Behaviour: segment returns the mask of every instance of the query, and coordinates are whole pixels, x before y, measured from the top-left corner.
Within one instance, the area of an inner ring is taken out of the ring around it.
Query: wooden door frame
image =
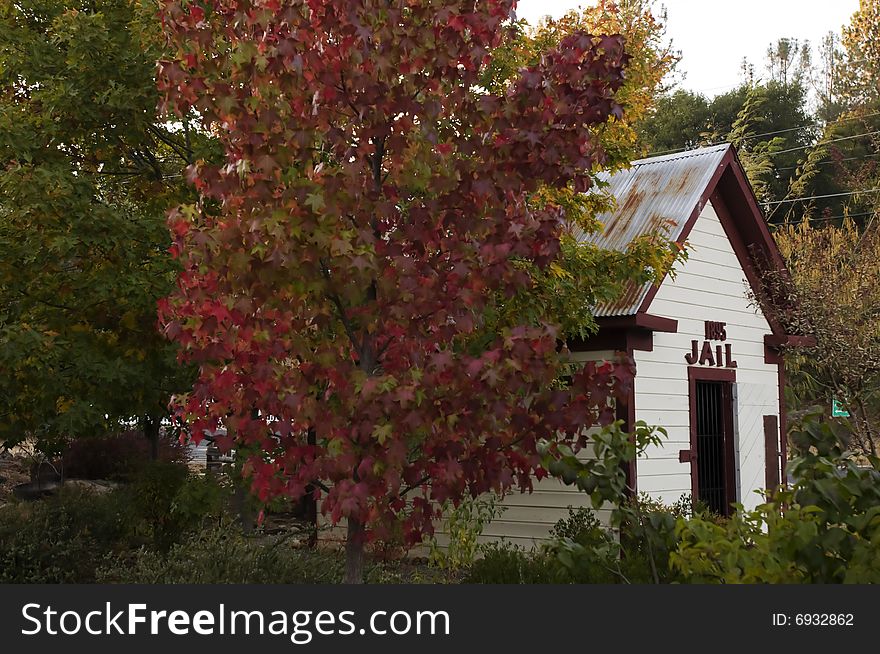
[[[733,407],[733,385],[736,381],[736,370],[732,368],[689,366],[688,371],[688,387],[691,481],[692,501],[696,502],[699,497],[699,470],[697,442],[697,424],[696,385],[697,381],[714,382],[722,382],[722,423],[723,429],[724,467],[726,511],[730,512],[730,506],[737,501],[736,460]]]

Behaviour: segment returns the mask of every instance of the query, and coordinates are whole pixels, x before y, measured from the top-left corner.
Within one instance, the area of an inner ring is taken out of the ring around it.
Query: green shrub
[[[684,495],[674,504],[669,506],[651,498],[644,493],[635,498],[631,498],[620,505],[615,513],[614,520],[619,530],[619,540],[622,552],[621,571],[624,577],[631,583],[667,583],[679,581],[679,577],[670,565],[670,554],[678,547],[679,537],[676,531],[677,521],[691,515],[694,509],[689,496]]]
[[[670,566],[670,555],[679,545],[680,537],[676,531],[677,521],[690,515],[694,511],[689,497],[684,496],[671,507],[642,494],[621,504],[615,511],[612,518],[616,531],[602,525],[592,510],[584,507],[575,510],[570,508],[568,517],[559,521],[551,531],[552,540],[543,547],[543,556],[552,581],[558,583],[607,584],[620,583],[668,583],[680,581],[682,577]],[[716,517],[705,516],[713,525],[720,520]]]
[[[558,521],[551,531],[552,541],[543,548],[549,556],[555,580],[561,583],[582,583],[586,584],[609,583],[616,583],[624,580],[620,568],[620,547],[611,532],[603,526],[591,509],[582,507],[575,510],[570,507],[568,517]]]
[[[145,548],[106,558],[96,575],[100,583],[166,584],[296,584],[341,583],[345,566],[343,553],[337,550],[299,548],[290,539],[243,535],[241,530],[231,525],[211,527],[190,535],[183,541],[174,545],[165,553]],[[367,583],[409,583],[438,581],[425,567],[404,564],[385,565],[368,562],[366,576]]]
[[[164,551],[208,522],[219,521],[224,491],[214,479],[189,475],[186,467],[180,464],[160,463],[145,466],[129,485],[104,493],[63,487],[57,495],[33,502],[16,502],[0,508],[0,583],[89,583],[94,581],[97,562],[143,546]]]
[[[872,456],[864,467],[845,448],[850,438],[848,425],[845,421],[821,420],[816,413],[810,413],[790,431],[789,437],[799,456],[789,466],[796,481],[792,489],[780,490],[752,511],[739,511],[727,522],[719,524],[702,517],[679,521],[677,531],[681,542],[671,557],[672,566],[690,583],[880,583],[880,460]]]
[[[88,583],[94,581],[95,561],[108,553],[125,548],[126,523],[121,508],[111,493],[100,495],[88,492],[64,490],[56,496],[32,503],[17,503],[5,506],[0,512],[0,583]]]
[[[549,557],[541,550],[528,551],[507,543],[491,543],[486,546],[481,557],[472,564],[464,578],[464,583],[491,584],[540,584],[555,583],[556,571]]]
[[[568,517],[559,520],[550,531],[551,537],[555,539],[569,539],[575,541],[591,541],[597,536],[596,532],[604,530],[594,511],[586,507],[575,509],[568,507]]]
[[[473,564],[484,548],[478,540],[486,526],[494,519],[500,516],[505,508],[498,503],[498,499],[493,493],[475,498],[464,498],[456,508],[448,503],[444,505],[444,524],[448,539],[446,547],[439,546],[435,538],[429,542],[431,564],[451,573],[457,573]]]
[[[288,540],[274,540],[242,535],[239,529],[222,527],[208,529],[191,535],[182,542],[175,544],[165,553],[145,548],[134,551],[123,557],[106,561],[97,574],[98,582],[105,583],[171,584],[177,583],[198,584],[215,584],[232,583],[255,584],[338,583],[342,578],[344,563],[340,552],[302,549],[294,548]]]
[[[134,475],[132,483],[118,491],[118,500],[125,508],[126,517],[131,537],[139,542],[165,552],[187,534],[201,528],[207,519],[219,520],[223,506],[225,493],[214,476],[193,476],[186,466],[178,463],[156,462],[142,468]]]
[[[558,521],[550,531],[551,541],[531,551],[505,543],[497,543],[486,546],[480,559],[471,564],[466,581],[472,583],[489,583],[512,584],[535,583],[615,583],[623,580],[620,568],[620,549],[612,534],[603,526],[590,508],[569,509],[569,516]]]

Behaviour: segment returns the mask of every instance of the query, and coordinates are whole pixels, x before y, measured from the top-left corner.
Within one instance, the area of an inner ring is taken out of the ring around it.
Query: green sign
[[[832,417],[848,417],[850,416],[849,412],[844,409],[840,404],[837,399],[832,399]]]

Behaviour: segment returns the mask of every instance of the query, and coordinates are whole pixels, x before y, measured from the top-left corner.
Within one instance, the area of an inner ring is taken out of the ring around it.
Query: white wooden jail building
[[[731,503],[740,502],[748,509],[761,501],[758,491],[784,480],[786,455],[785,418],[782,407],[785,376],[779,346],[798,343],[798,337],[789,336],[750,300],[749,287],[758,283],[757,269],[770,265],[780,270],[784,265],[733,147],[726,144],[641,160],[607,178],[617,207],[601,218],[605,231],[588,238],[607,248],[623,249],[638,236],[666,227],[669,235],[686,248],[688,258],[658,286],[632,287],[615,302],[595,307],[601,331],[585,342],[568,344],[578,360],[612,359],[619,350],[633,356],[637,370],[633,393],[616,410],[627,426],[638,420],[667,428],[668,437],[660,447],[653,447],[627,471],[631,487],[669,504],[688,493],[721,514],[729,514]],[[485,528],[484,537],[527,545],[546,538],[551,527],[572,506],[589,505],[586,495],[555,480],[542,480],[531,494],[513,494],[503,499],[504,513]]]

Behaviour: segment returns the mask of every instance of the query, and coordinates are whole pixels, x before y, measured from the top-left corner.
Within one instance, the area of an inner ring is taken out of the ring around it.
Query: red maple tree
[[[537,189],[565,188],[586,191],[605,156],[594,134],[596,126],[622,112],[615,100],[627,58],[621,37],[572,34],[496,96],[478,87],[478,76],[502,37],[515,3],[507,0],[433,2],[429,0],[202,0],[162,2],[161,13],[177,58],[160,63],[160,85],[169,106],[183,113],[194,108],[225,147],[225,165],[196,164],[189,173],[202,198],[198,205],[177,209],[169,220],[183,268],[177,293],[160,307],[165,332],[201,370],[193,392],[177,400],[180,414],[195,435],[223,424],[230,435],[223,445],[251,448],[246,469],[260,498],[315,496],[332,522],[347,520],[347,581],[362,578],[365,542],[399,529],[410,544],[431,533],[440,502],[491,491],[526,490],[544,474],[538,442],[583,447],[585,427],[614,420],[609,397],[625,391],[632,378],[631,365],[587,365],[566,389],[553,388],[561,367],[557,329],[551,324],[511,324],[487,334],[483,317],[531,284],[522,262],[545,267],[558,255],[563,210]]]

